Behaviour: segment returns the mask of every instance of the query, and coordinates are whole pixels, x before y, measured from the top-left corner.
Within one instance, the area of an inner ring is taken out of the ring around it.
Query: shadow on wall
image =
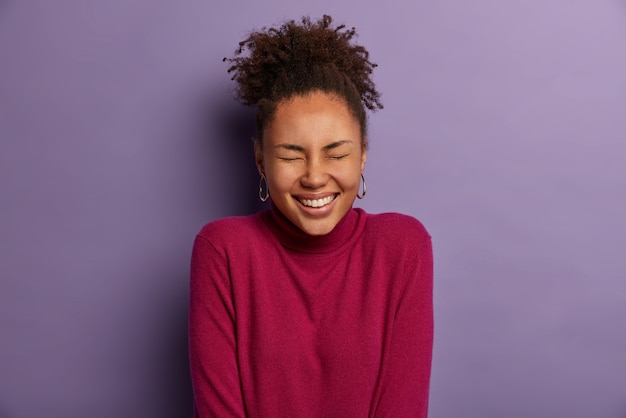
[[[170,322],[163,329],[169,331],[164,334],[165,339],[157,367],[162,371],[161,381],[157,385],[159,397],[155,401],[162,403],[159,413],[159,417],[193,417],[193,396],[189,370],[188,343],[187,333],[188,325],[187,287],[182,297],[183,292],[176,292],[176,303],[170,306],[168,319]],[[187,283],[189,278],[185,277],[177,277],[172,283]]]
[[[255,163],[253,148],[253,139],[255,135],[255,109],[238,104],[234,101],[231,95],[219,95],[214,95],[208,107],[209,116],[208,149],[220,156],[218,166],[212,166],[208,177],[219,183],[216,189],[220,191],[220,204],[225,206],[220,209],[226,209],[228,216],[252,214],[268,207],[268,203],[262,203],[258,197],[259,176]]]
[[[201,141],[199,149],[206,154],[201,157],[201,161],[206,161],[206,170],[202,175],[210,183],[208,188],[214,192],[204,200],[196,203],[206,207],[212,217],[244,215],[255,213],[268,207],[268,203],[262,203],[258,198],[259,177],[255,164],[252,139],[255,134],[255,116],[254,109],[240,105],[234,101],[231,94],[209,94],[210,100],[200,107],[200,118],[202,126],[197,140]],[[161,380],[156,385],[161,405],[159,417],[191,417],[193,413],[193,395],[188,364],[188,287],[184,286],[184,294],[177,291],[167,303],[167,324],[163,328],[164,340],[161,353],[158,357]],[[188,283],[188,266],[177,269],[179,277],[169,278],[164,282]]]

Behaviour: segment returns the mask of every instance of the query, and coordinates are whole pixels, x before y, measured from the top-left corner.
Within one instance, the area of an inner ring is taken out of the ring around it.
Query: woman
[[[352,207],[355,198],[362,198],[367,193],[363,174],[367,152],[365,108],[381,109],[380,95],[370,77],[373,67],[364,48],[350,43],[356,31],[333,26],[330,16],[314,22],[307,18],[251,33],[229,61],[241,102],[257,107],[257,134],[254,149],[260,180],[259,199],[271,199],[271,209],[255,215],[217,220],[206,225],[196,237],[192,258],[190,318],[190,357],[196,417],[426,417],[433,339],[432,290],[432,258],[430,236],[418,221],[408,216],[393,213],[373,215]]]

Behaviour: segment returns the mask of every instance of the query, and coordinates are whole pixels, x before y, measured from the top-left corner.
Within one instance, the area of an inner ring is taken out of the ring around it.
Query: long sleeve
[[[246,417],[243,401],[236,354],[235,315],[232,298],[231,283],[228,271],[227,261],[224,255],[219,253],[211,243],[202,237],[196,237],[192,255],[191,270],[189,325],[189,344],[191,377],[194,393],[194,414],[195,418],[218,417]]]
[[[428,405],[433,339],[433,305],[432,301],[433,279],[433,264],[431,239],[428,237],[423,239],[417,253],[412,256],[417,258],[415,274],[400,300],[383,362],[382,374],[377,398],[378,402],[373,415],[377,418],[404,418],[413,417],[426,418],[428,413]]]
[[[221,417],[308,417],[423,418],[427,416],[433,333],[432,281],[433,272],[430,236],[419,221],[405,215],[395,214],[370,215],[354,208],[328,235],[308,237],[272,210],[247,217],[226,218],[208,223],[197,235],[192,254],[189,337],[191,370],[196,418]]]

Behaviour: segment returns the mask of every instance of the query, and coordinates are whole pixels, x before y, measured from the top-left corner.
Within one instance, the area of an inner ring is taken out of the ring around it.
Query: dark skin
[[[295,97],[280,104],[274,118],[264,132],[265,142],[262,148],[258,141],[254,149],[259,172],[265,176],[273,203],[293,224],[309,235],[324,235],[332,231],[352,206],[359,190],[361,174],[365,167],[366,151],[363,147],[360,126],[345,103],[324,92],[317,91],[307,95]]]

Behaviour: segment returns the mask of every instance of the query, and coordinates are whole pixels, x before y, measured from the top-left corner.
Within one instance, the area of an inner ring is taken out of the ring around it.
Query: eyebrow
[[[336,148],[342,145],[352,143],[352,141],[348,140],[340,140],[342,141],[337,141],[327,145],[323,147],[324,152],[325,151],[328,151],[332,149]]]
[[[275,149],[282,148],[295,151],[304,152],[304,148],[300,146],[293,144],[286,144],[282,143],[284,144],[279,144],[274,147]]]
[[[336,141],[324,146],[322,149],[325,151],[328,151],[341,146],[345,144],[349,144],[353,142],[349,140],[339,140],[341,141]],[[295,151],[301,152],[305,151],[304,147],[298,145],[292,144],[282,143],[284,144],[278,144],[273,148],[282,148]]]

